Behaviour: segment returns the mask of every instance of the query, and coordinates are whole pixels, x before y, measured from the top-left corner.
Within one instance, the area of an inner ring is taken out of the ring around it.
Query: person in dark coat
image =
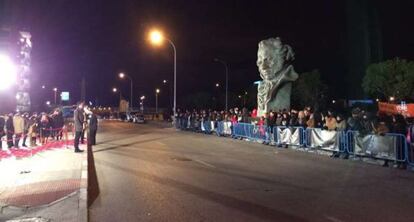
[[[88,140],[88,145],[96,145],[96,135],[98,127],[98,123],[97,116],[93,113],[92,112],[89,116],[89,123]]]
[[[55,137],[56,135],[56,140],[61,140],[62,138],[63,133],[62,132],[64,124],[64,119],[63,114],[61,110],[57,109],[54,114],[53,127],[56,132]]]
[[[13,138],[14,130],[13,119],[13,115],[14,114],[10,113],[7,118],[5,126],[6,134],[7,143],[9,150],[12,146],[13,148]]]
[[[0,117],[0,151],[2,148],[2,142],[1,140],[4,135],[5,137],[5,130],[4,132],[5,122],[6,122],[4,117],[1,114]]]
[[[83,152],[83,150],[79,149],[79,140],[81,139],[82,133],[84,129],[84,113],[83,109],[84,107],[84,103],[82,102],[80,102],[74,112],[74,117],[75,133],[74,146],[75,150],[73,151],[78,152]]]

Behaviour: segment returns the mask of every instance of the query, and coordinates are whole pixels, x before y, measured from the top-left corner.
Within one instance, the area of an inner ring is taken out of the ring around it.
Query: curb
[[[81,169],[81,187],[79,191],[78,210],[79,211],[78,216],[78,221],[83,222],[87,222],[88,220],[88,207],[87,203],[88,187],[88,160],[89,152],[85,152],[87,153],[83,155],[83,157]],[[87,149],[89,150],[89,146]]]

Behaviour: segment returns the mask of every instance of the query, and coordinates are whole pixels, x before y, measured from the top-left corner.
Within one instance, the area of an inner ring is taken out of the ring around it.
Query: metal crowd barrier
[[[307,128],[305,132],[305,146],[308,148],[313,149],[317,149],[326,151],[343,153],[347,151],[347,135],[346,131],[331,131],[325,130],[318,128]],[[313,141],[312,137],[312,133],[315,133],[318,132],[322,135],[317,135],[320,137],[324,137],[323,133],[333,134],[335,135],[328,135],[327,134],[328,138],[318,138],[319,141]],[[331,136],[331,138],[328,137]]]
[[[246,123],[239,123],[233,124],[228,121],[211,121],[207,120],[196,123],[196,121],[189,121],[188,118],[177,118],[176,127],[183,130],[191,130],[208,134],[215,132],[219,136],[230,136],[234,138],[244,138],[255,141],[280,145],[284,144],[294,146],[304,147],[308,149],[343,153],[347,153],[354,156],[389,160],[399,162],[405,162],[409,165],[414,168],[414,143],[411,148],[407,143],[405,135],[399,134],[388,133],[383,136],[371,134],[365,135],[362,138],[357,131],[328,131],[316,128],[290,127],[278,126],[272,127],[262,126]],[[392,145],[392,149],[386,149],[388,145]],[[281,137],[282,132],[288,133]],[[378,146],[383,146],[383,150],[379,149]],[[311,133],[319,133],[316,135]]]
[[[237,123],[233,125],[233,131],[232,133],[233,137],[244,138],[245,138],[262,142],[269,143],[271,142],[271,128],[266,126],[262,126],[245,123]]]
[[[273,128],[273,142],[279,145],[283,144],[297,146],[303,147],[305,145],[306,141],[305,129],[302,127],[292,127],[280,126],[276,126],[274,127]],[[282,132],[286,133],[285,130],[289,130],[290,135],[289,138],[282,138],[281,132],[282,134]],[[293,135],[297,132],[298,134],[298,138],[293,138]]]
[[[356,131],[347,131],[347,142],[346,146],[349,154],[360,157],[368,157],[376,159],[380,159],[389,160],[397,162],[406,162],[410,163],[410,158],[406,158],[411,151],[408,147],[407,141],[405,135],[392,133],[388,133],[384,135],[379,135],[373,134],[361,135]],[[390,145],[392,148],[390,149]]]

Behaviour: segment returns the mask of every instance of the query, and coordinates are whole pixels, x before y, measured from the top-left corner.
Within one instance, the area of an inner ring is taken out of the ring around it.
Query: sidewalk
[[[87,221],[87,194],[86,190],[87,186],[87,158],[86,145],[80,148],[86,151],[82,153],[74,153],[72,149],[52,143],[47,146],[31,150],[20,150],[18,155],[9,156],[6,158],[0,158],[0,221],[21,221],[25,218],[34,218],[38,217],[45,220],[29,220],[32,221]]]

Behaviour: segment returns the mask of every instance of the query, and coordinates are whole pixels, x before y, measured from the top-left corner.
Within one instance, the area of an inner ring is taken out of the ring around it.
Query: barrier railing
[[[384,135],[369,134],[363,135],[356,131],[347,131],[347,143],[346,147],[349,154],[360,157],[368,157],[376,159],[380,159],[389,160],[397,162],[407,162],[407,155],[409,151],[405,135],[392,133],[388,133]]]
[[[408,146],[405,135],[389,133],[384,135],[377,135],[373,134],[361,135],[355,131],[331,131],[318,128],[289,127],[277,126],[272,128],[265,126],[256,125],[247,123],[237,123],[233,124],[228,121],[202,121],[197,125],[185,118],[177,119],[176,127],[183,130],[190,130],[207,133],[211,133],[215,132],[218,136],[230,136],[234,138],[245,138],[254,141],[268,143],[273,143],[279,145],[287,144],[285,145],[304,147],[307,151],[314,150],[328,151],[335,153],[346,153],[352,156],[367,157],[388,160],[398,162],[405,162],[414,168],[414,147]]]
[[[237,123],[233,125],[233,129],[232,133],[233,137],[244,138],[245,138],[262,142],[269,143],[271,142],[271,128],[266,126],[260,125],[256,125],[245,123]]]
[[[278,145],[284,145],[284,144],[288,145],[299,146],[301,147],[305,145],[306,138],[305,137],[305,131],[303,127],[290,127],[280,126],[277,126],[273,127],[273,141]]]
[[[318,128],[307,128],[305,135],[305,143],[307,148],[315,149],[332,152],[337,153],[343,153],[347,151],[347,135],[346,131],[335,131],[325,130]]]

